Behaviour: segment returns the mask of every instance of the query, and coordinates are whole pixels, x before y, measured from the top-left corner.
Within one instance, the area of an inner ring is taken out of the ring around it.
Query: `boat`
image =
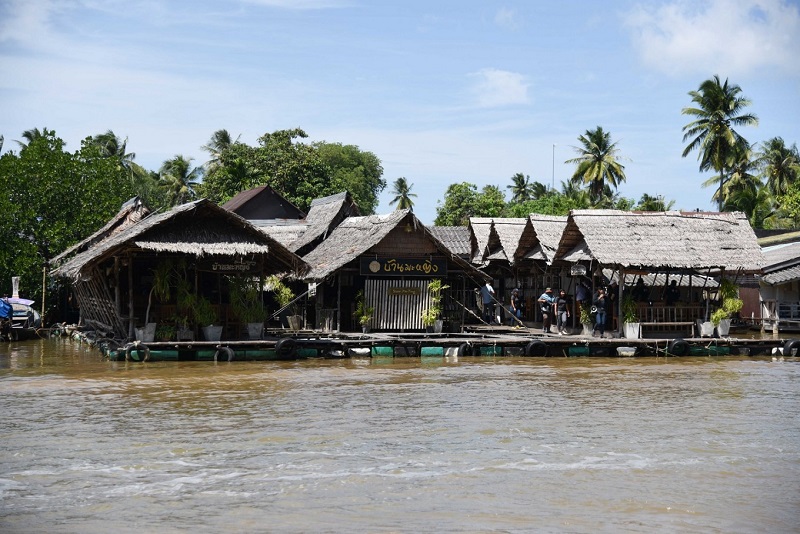
[[[0,299],[0,339],[11,341],[31,339],[38,337],[37,331],[41,328],[41,316],[32,306],[34,301],[17,297],[8,297]]]

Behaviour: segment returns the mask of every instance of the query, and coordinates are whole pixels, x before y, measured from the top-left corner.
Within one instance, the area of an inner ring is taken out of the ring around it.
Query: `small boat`
[[[0,338],[12,341],[28,339],[32,339],[38,337],[37,330],[41,328],[41,315],[31,306],[34,301],[17,297],[0,298]]]

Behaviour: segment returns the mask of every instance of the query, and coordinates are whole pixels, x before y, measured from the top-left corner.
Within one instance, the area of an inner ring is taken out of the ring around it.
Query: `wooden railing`
[[[664,323],[687,322],[693,322],[697,319],[704,319],[706,311],[705,306],[697,305],[683,305],[679,304],[674,306],[659,305],[637,304],[637,313],[641,323]]]

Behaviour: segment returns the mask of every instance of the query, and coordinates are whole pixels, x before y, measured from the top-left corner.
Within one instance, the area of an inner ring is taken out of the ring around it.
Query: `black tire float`
[[[460,344],[457,351],[457,357],[471,356],[473,355],[472,348],[470,344],[465,342],[465,343]]]
[[[149,361],[150,357],[150,349],[146,346],[137,341],[133,343],[128,344],[125,349],[125,360],[128,361],[138,361],[145,362]],[[139,351],[144,350],[144,358],[139,359]],[[135,360],[131,354],[134,349],[136,352]]]
[[[282,338],[277,341],[275,348],[277,356],[281,358],[287,359],[292,357],[295,353],[296,349],[296,341],[292,338]]]
[[[540,340],[533,340],[528,343],[525,348],[525,356],[533,356],[542,357],[547,356],[548,350],[547,344]]]
[[[672,340],[671,340],[668,346],[668,354],[675,356],[688,356],[690,348],[688,342],[681,338],[677,338]]]
[[[229,362],[233,361],[234,357],[234,352],[232,348],[228,347],[218,346],[216,351],[214,355],[214,362],[218,361],[220,354],[223,353],[227,356],[227,361]]]
[[[786,341],[783,350],[783,354],[785,357],[794,356],[800,355],[800,340],[795,339],[791,339]],[[798,351],[796,352],[793,355],[793,351]]]

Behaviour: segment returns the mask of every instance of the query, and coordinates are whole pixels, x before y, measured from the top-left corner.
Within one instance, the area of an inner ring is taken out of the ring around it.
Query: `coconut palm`
[[[592,207],[592,202],[589,194],[586,189],[580,186],[579,184],[572,181],[566,182],[562,181],[561,194],[573,204],[576,209],[587,209]]]
[[[530,185],[530,199],[535,200],[540,199],[554,193],[548,186],[540,182],[536,181]]]
[[[225,129],[221,129],[214,132],[208,143],[200,147],[211,155],[211,159],[205,164],[206,170],[210,170],[220,164],[220,159],[223,152],[239,141],[239,135],[234,142],[229,132]]]
[[[662,195],[652,196],[646,193],[642,195],[637,206],[635,206],[634,210],[641,211],[649,211],[658,212],[669,211],[675,203],[674,199],[666,203]]]
[[[530,177],[521,173],[517,173],[511,177],[512,184],[505,187],[511,190],[512,194],[511,203],[519,203],[531,200],[532,196],[532,185],[530,182]]]
[[[99,147],[101,154],[105,157],[110,157],[116,159],[120,168],[124,168],[133,179],[134,175],[140,176],[147,173],[143,168],[134,162],[135,154],[126,152],[127,146],[127,138],[123,139],[117,136],[111,129],[104,133],[96,135],[91,138],[91,143]]]
[[[614,188],[626,180],[623,166],[620,162],[621,158],[618,154],[617,143],[612,143],[610,133],[603,130],[600,125],[594,130],[588,130],[578,138],[582,147],[573,147],[580,156],[566,161],[566,163],[576,164],[576,169],[571,179],[574,183],[581,183],[588,185],[591,199],[595,203],[600,201],[607,187]]]
[[[393,184],[392,193],[395,197],[390,201],[390,205],[397,203],[397,210],[404,209],[410,209],[412,212],[414,203],[410,198],[418,196],[410,191],[413,185],[408,183],[405,177],[398,177]]]
[[[682,110],[682,114],[689,115],[696,119],[683,127],[684,136],[682,141],[691,140],[682,153],[684,158],[693,150],[699,150],[700,171],[706,171],[712,169],[717,172],[719,185],[716,197],[720,211],[725,203],[723,191],[726,171],[732,166],[737,149],[741,151],[748,145],[746,141],[734,128],[739,126],[758,125],[758,119],[754,114],[741,113],[752,102],[740,95],[742,89],[737,85],[728,83],[727,78],[723,84],[717,74],[713,77],[701,83],[698,90],[689,92],[696,107],[687,107]]]
[[[166,192],[169,205],[173,206],[185,203],[192,199],[196,196],[194,188],[198,185],[198,181],[201,175],[200,168],[190,166],[193,158],[186,158],[181,155],[176,155],[175,157],[164,162],[160,170],[160,178],[161,186]]]
[[[55,133],[53,132],[49,132],[46,127],[41,130],[37,128],[30,129],[23,132],[22,136],[25,141],[16,140],[17,144],[22,148],[28,146],[32,142],[40,138],[45,137],[50,133]]]
[[[775,137],[763,143],[760,153],[760,160],[770,193],[775,196],[786,194],[791,186],[798,181],[800,174],[800,157],[796,143],[788,148],[781,137]]]

